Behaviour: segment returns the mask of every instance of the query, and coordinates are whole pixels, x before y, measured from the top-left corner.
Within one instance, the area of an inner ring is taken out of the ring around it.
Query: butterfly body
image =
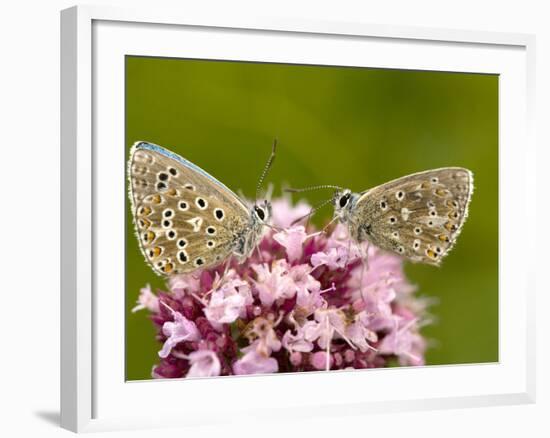
[[[157,274],[167,275],[191,272],[199,268],[207,268],[219,264],[233,256],[240,262],[247,258],[259,242],[265,224],[270,220],[271,208],[269,202],[249,207],[234,193],[222,183],[197,166],[171,151],[147,142],[138,142],[132,148],[128,168],[130,187],[129,194],[136,232],[141,250],[146,260]]]
[[[468,214],[468,208],[473,190],[473,176],[469,169],[450,167],[422,172],[403,177],[361,193],[354,193],[349,190],[338,191],[334,198],[335,217],[348,228],[350,235],[356,242],[360,243],[366,240],[380,248],[398,253],[413,261],[438,265],[454,244]]]

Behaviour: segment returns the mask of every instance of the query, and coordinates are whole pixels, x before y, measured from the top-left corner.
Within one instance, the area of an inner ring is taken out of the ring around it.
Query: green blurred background
[[[320,184],[336,184],[360,191],[410,173],[445,166],[463,166],[473,170],[475,177],[475,189],[469,217],[457,244],[440,268],[408,264],[406,269],[410,280],[419,286],[419,294],[436,298],[439,303],[430,308],[437,321],[422,331],[432,344],[427,353],[427,364],[498,362],[498,76],[494,75],[260,63],[209,61],[128,56],[126,62],[126,157],[134,141],[144,140],[167,147],[203,168],[234,190],[242,189],[247,196],[253,197],[257,180],[275,137],[279,140],[277,159],[268,179],[276,186],[276,196],[283,184],[299,187]],[[163,288],[164,282],[145,265],[133,232],[130,207],[127,202],[126,315],[126,368],[128,380],[149,379],[160,345],[155,340],[155,332],[145,310],[131,314],[141,287]],[[315,204],[332,194],[325,192],[309,192],[305,198]],[[331,217],[331,206],[316,214],[315,221],[318,225]]]

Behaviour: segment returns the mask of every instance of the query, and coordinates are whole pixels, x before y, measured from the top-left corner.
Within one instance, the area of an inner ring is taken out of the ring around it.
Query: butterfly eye
[[[339,201],[339,206],[342,208],[346,206],[348,202],[350,196],[348,195],[350,194],[345,194],[347,195],[342,196]]]
[[[265,218],[265,213],[263,209],[259,207],[256,206],[254,209],[255,209],[256,215],[257,215],[259,219],[263,221]]]

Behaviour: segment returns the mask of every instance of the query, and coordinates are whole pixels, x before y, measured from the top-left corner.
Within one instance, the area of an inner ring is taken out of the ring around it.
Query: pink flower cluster
[[[403,365],[420,365],[424,363],[425,341],[418,330],[425,321],[425,302],[414,294],[415,289],[405,278],[401,258],[370,246],[359,247],[350,241],[345,228],[339,225],[328,235],[300,225],[291,227],[292,221],[308,212],[310,207],[303,202],[293,207],[285,198],[273,202],[273,224],[284,231],[268,230],[254,254],[242,265],[233,264],[225,274],[222,267],[171,277],[168,282],[168,292],[158,290],[156,295],[147,287],[142,289],[135,310],[147,308],[158,331],[158,339],[162,344],[159,354],[160,362],[152,368],[154,378],[171,378],[384,367],[393,361]],[[368,266],[364,264],[361,254],[368,253]]]

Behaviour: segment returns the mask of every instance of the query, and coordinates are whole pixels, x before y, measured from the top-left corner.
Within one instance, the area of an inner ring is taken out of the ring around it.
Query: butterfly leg
[[[367,240],[367,246],[364,250],[360,244],[357,244],[362,260],[362,264],[360,278],[360,288],[361,296],[364,296],[363,289],[363,282],[364,276],[366,272],[368,269],[368,249],[370,244],[369,244]]]
[[[365,269],[365,271],[368,270],[368,250],[370,245],[369,241],[365,241],[367,242],[366,248],[364,249],[361,248],[361,246],[359,247],[362,254],[363,261],[363,265]]]
[[[261,251],[258,244],[257,246],[256,244],[256,248],[255,248],[257,252],[259,261],[261,263],[263,263],[263,257]]]
[[[227,260],[221,277],[219,277],[217,281],[213,284],[213,289],[217,289],[222,285],[226,278],[230,267],[231,265],[231,261],[232,257],[230,256]]]
[[[347,250],[345,266],[347,266],[349,262],[350,255],[351,249],[351,239],[348,239],[348,243]]]

